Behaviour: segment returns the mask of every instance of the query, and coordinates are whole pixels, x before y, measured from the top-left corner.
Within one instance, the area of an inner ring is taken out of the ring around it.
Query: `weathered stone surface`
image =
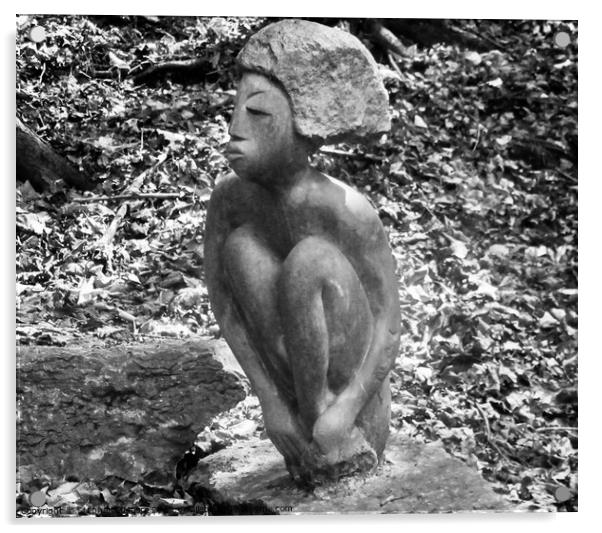
[[[298,513],[425,513],[462,511],[509,510],[509,503],[493,491],[490,485],[474,470],[446,453],[440,443],[415,443],[395,434],[390,438],[384,462],[374,473],[341,479],[338,483],[322,486],[311,492],[301,490],[291,482],[281,457],[269,441],[256,439],[239,443],[203,459],[188,478],[189,484],[196,483],[215,490],[229,501],[261,500],[269,507],[285,514]]]
[[[368,51],[357,38],[346,32],[305,20],[291,19],[269,25],[251,37],[237,59],[242,68],[259,72],[279,81],[290,97],[296,130],[301,135],[322,143],[337,142],[343,140],[357,140],[390,130],[390,120],[388,112],[388,96],[378,72],[376,63]]]
[[[162,485],[172,481],[176,463],[194,442],[197,434],[214,415],[233,406],[246,396],[240,368],[225,343],[202,341],[172,341],[155,344],[132,344],[108,347],[85,345],[68,347],[22,346],[18,350],[17,391],[18,398],[17,455],[18,466],[22,475],[58,479],[68,476],[98,481],[110,476]]]

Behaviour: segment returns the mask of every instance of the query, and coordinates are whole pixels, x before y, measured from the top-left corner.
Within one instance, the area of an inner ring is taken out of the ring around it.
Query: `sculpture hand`
[[[330,458],[335,459],[345,446],[351,439],[352,432],[357,430],[354,425],[355,420],[350,411],[345,405],[339,402],[335,402],[318,418],[313,428],[313,440],[323,454]]]
[[[264,408],[264,418],[267,435],[277,448],[287,460],[297,463],[309,445],[297,420],[286,404],[279,402],[272,402],[268,407]]]

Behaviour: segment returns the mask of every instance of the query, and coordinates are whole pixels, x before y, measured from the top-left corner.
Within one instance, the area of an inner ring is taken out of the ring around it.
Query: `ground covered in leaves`
[[[441,439],[448,451],[474,466],[521,510],[577,510],[577,29],[575,23],[464,21],[458,24],[486,35],[496,48],[484,53],[449,44],[410,50],[406,56],[393,56],[374,49],[389,90],[393,125],[391,133],[370,147],[347,145],[326,147],[314,157],[319,169],[362,189],[380,213],[397,260],[404,329],[401,352],[393,376],[393,427],[424,441]],[[263,21],[243,18],[43,17],[17,17],[17,116],[94,180],[95,187],[86,193],[58,187],[39,195],[27,182],[17,186],[17,336],[20,344],[72,344],[89,334],[116,343],[138,338],[197,335],[220,336],[211,312],[203,279],[203,231],[207,202],[216,178],[228,170],[222,153],[235,90],[233,59],[246,39]],[[168,81],[151,86],[135,86],[130,75],[153,62],[206,57],[211,66],[202,82],[187,86]],[[207,429],[231,437],[231,427],[254,421],[246,433],[262,430],[258,405],[248,402]],[[133,505],[144,491],[121,484],[101,498],[103,487],[93,491],[100,503],[119,495]],[[46,39],[33,43],[31,29],[43,26]],[[20,494],[22,512],[27,515],[28,499]],[[568,45],[557,37],[561,31],[570,36]],[[73,501],[90,501],[85,491]],[[162,495],[181,501],[185,494]]]

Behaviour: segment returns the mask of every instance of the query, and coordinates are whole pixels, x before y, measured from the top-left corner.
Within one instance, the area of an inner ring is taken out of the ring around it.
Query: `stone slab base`
[[[282,514],[312,513],[317,514],[342,513],[426,513],[472,511],[497,511],[510,510],[510,505],[472,468],[447,454],[440,443],[416,443],[398,435],[392,435],[387,445],[384,462],[374,473],[343,479],[337,483],[320,487],[309,493],[296,487],[289,478],[282,458],[269,440],[252,439],[239,442],[226,449],[203,459],[187,479],[189,483],[198,483],[217,492],[228,501],[242,501],[259,500]]]

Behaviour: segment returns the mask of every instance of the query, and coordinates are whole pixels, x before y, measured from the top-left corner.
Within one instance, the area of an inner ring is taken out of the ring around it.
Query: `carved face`
[[[226,156],[231,167],[237,175],[268,187],[286,182],[297,171],[307,165],[308,153],[306,143],[294,130],[291,108],[287,96],[280,87],[261,74],[246,72],[239,83],[234,110],[229,130],[231,139],[226,150]]]

